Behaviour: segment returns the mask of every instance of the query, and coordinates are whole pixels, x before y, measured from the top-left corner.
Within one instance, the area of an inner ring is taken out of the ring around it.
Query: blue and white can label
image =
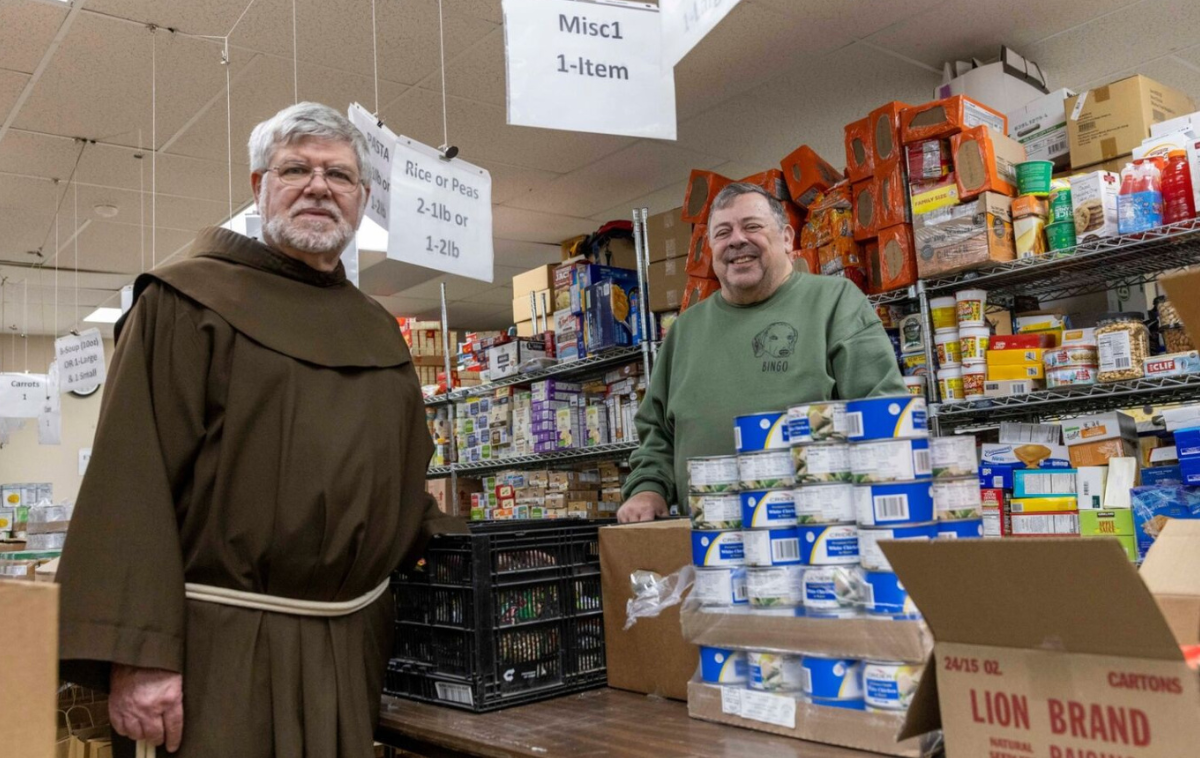
[[[746,652],[742,651],[720,648],[700,646],[701,677],[704,682],[714,684],[746,684],[748,680],[748,668]]]
[[[850,618],[856,616],[860,605],[863,579],[863,570],[857,566],[814,566],[805,568],[802,582],[803,592],[803,601],[807,616],[818,618]]]
[[[741,490],[759,490],[778,489],[791,487],[795,484],[794,466],[790,449],[784,450],[771,450],[738,455],[738,462]]]
[[[704,567],[731,567],[745,565],[745,555],[742,531],[692,531],[691,536],[694,565]]]
[[[753,608],[797,607],[803,605],[803,590],[802,586],[805,568],[801,566],[778,566],[780,567],[746,568],[746,583],[749,603]]]
[[[694,493],[736,492],[738,488],[739,474],[736,456],[712,456],[692,458],[688,460],[689,483],[689,490]]]
[[[934,520],[933,480],[926,480],[880,484],[869,484],[857,485],[856,494],[857,522],[863,526],[880,526],[927,522]]]
[[[950,435],[930,439],[930,452],[932,468],[932,474],[935,478],[952,477],[965,477],[977,475],[979,465],[975,437],[971,435]]]
[[[827,443],[823,444],[794,444],[791,451],[795,474],[796,484],[843,482],[851,481],[850,446],[843,443]]]
[[[857,443],[852,446],[850,457],[853,480],[857,483],[879,483],[908,481],[932,476],[929,439],[912,439],[907,440],[885,440]]]
[[[745,568],[697,568],[691,596],[705,606],[744,606],[748,604]]]
[[[735,435],[735,447],[738,454],[767,450],[786,449],[790,447],[790,438],[786,412],[776,412],[752,414],[734,417]]]
[[[789,432],[792,444],[819,442],[843,442],[847,440],[846,417],[846,401],[822,401],[790,407],[787,412]]]
[[[779,490],[761,490],[740,492],[741,520],[744,528],[766,528],[794,526],[797,521],[795,498],[792,490],[783,489]]]
[[[920,614],[896,574],[889,571],[865,571],[862,577],[861,591],[865,608],[868,614],[893,617],[899,619],[919,619]]]
[[[983,517],[978,518],[966,519],[948,521],[944,520],[938,522],[938,538],[949,539],[982,539],[984,535]]]
[[[737,493],[701,493],[689,495],[688,501],[693,529],[704,530],[735,530],[743,527],[740,502]]]
[[[935,479],[932,489],[936,518],[948,520],[972,519],[982,517],[982,501],[980,483],[976,476],[966,478],[944,479]]]
[[[834,699],[808,698],[808,702],[816,706],[837,708],[849,710],[855,710],[862,711],[866,710],[865,702],[863,698],[858,698],[838,700]]]
[[[804,674],[804,693],[810,697],[828,700],[849,700],[863,697],[862,684],[862,661],[854,659],[804,656],[802,663]]]
[[[746,565],[753,567],[764,567],[794,565],[801,565],[801,548],[794,527],[763,530],[746,530],[743,534]]]
[[[751,651],[747,655],[749,667],[749,688],[769,692],[799,692],[804,679],[801,656],[793,654],[783,654]]]
[[[896,662],[884,662],[866,661],[863,669],[864,700],[871,709],[886,711],[902,711],[907,710],[916,692],[920,679],[922,669],[921,665]]]
[[[937,523],[929,523],[876,528],[863,528],[859,530],[859,540],[862,567],[870,571],[893,571],[878,543],[885,540],[931,540],[937,537]]]
[[[858,527],[853,524],[821,524],[817,525],[797,525],[796,532],[798,537],[801,562],[806,565],[818,566],[827,565],[852,565],[859,562]]]
[[[846,424],[849,439],[853,441],[916,438],[928,437],[926,402],[924,398],[908,395],[882,397],[848,401],[846,409]]]
[[[847,483],[808,485],[797,488],[794,492],[796,518],[797,524],[825,524],[855,522],[856,518],[855,501],[855,485]]]

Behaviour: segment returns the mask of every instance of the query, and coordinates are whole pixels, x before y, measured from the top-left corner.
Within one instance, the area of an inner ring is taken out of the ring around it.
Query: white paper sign
[[[38,416],[37,420],[38,424],[38,439],[39,445],[57,445],[61,444],[61,412],[53,412],[44,414]]]
[[[104,348],[99,329],[89,329],[77,335],[69,335],[55,340],[56,358],[59,369],[59,385],[61,393],[91,388],[105,381],[106,375]]]
[[[660,17],[657,6],[611,0],[503,0],[507,77],[507,120],[509,124],[566,130],[673,140],[677,137],[673,68],[662,66]]]
[[[741,0],[659,0],[662,40],[662,66],[664,70],[673,67],[731,11]]]
[[[794,730],[796,723],[796,701],[793,697],[730,687],[722,687],[722,709],[724,713],[779,726]]]
[[[389,223],[391,168],[397,137],[391,130],[384,126],[368,111],[359,104],[355,103],[349,107],[348,114],[349,119],[366,137],[370,150],[371,191],[365,214],[385,230],[389,230]]]
[[[84,476],[90,462],[92,452],[92,448],[80,448],[78,454],[78,476]]]
[[[48,375],[42,374],[6,373],[0,375],[0,417],[13,419],[24,418],[35,418],[41,414],[46,406],[49,389]]]
[[[493,261],[491,179],[488,171],[461,160],[443,160],[438,150],[401,135],[397,140],[392,158],[390,217],[395,220],[388,236],[387,258],[488,282],[493,282]]]

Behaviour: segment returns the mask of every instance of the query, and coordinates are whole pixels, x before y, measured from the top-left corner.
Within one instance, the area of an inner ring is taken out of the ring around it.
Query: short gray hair
[[[765,199],[780,229],[788,225],[788,221],[782,203],[759,185],[745,182],[735,182],[726,186],[716,195],[711,204],[710,210],[719,210],[728,207],[737,197],[749,194],[757,194]]]
[[[260,173],[268,171],[270,161],[276,149],[307,137],[344,141],[351,144],[356,154],[359,176],[364,187],[369,187],[371,180],[369,169],[370,154],[366,138],[349,120],[338,111],[324,104],[309,102],[301,102],[282,110],[269,119],[260,123],[252,130],[248,145],[251,172]]]

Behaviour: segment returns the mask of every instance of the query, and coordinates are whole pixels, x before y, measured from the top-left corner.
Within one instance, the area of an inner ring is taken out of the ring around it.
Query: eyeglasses
[[[346,194],[354,192],[359,186],[359,180],[356,174],[349,170],[336,167],[324,169],[314,168],[302,163],[289,163],[281,166],[271,167],[267,171],[275,172],[282,183],[292,187],[306,187],[312,180],[315,173],[322,176],[327,186],[333,191]]]

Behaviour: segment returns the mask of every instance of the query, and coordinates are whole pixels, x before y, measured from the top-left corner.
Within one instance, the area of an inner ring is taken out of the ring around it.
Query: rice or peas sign
[[[507,120],[509,124],[574,131],[676,140],[676,119],[673,68],[662,66],[662,32],[657,5],[607,0],[503,0],[507,79]]]
[[[458,159],[444,160],[440,151],[404,136],[396,138],[391,158],[388,258],[487,282],[493,282],[493,260],[491,178],[487,170]]]
[[[106,377],[106,368],[103,341],[98,329],[91,329],[76,335],[70,335],[57,339],[55,343],[60,383],[60,392],[64,393],[77,390],[89,389],[104,382]]]

